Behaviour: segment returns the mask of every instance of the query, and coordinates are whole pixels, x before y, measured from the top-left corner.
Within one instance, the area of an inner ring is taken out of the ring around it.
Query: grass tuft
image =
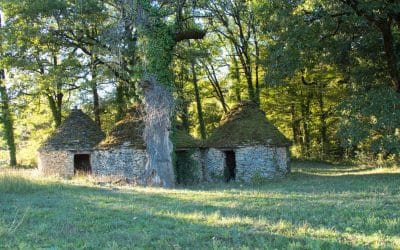
[[[38,185],[32,181],[20,176],[18,176],[11,174],[1,174],[0,177],[0,193],[7,193],[24,194],[28,194],[34,192],[38,190]]]

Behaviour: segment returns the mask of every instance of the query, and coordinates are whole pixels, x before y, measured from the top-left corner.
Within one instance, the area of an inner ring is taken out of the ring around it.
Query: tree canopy
[[[252,101],[263,111],[271,122],[293,142],[292,154],[297,157],[330,160],[364,158],[379,160],[400,160],[400,3],[393,0],[378,1],[356,0],[311,0],[291,1],[269,0],[258,1],[228,0],[181,0],[177,1],[109,0],[52,0],[24,0],[16,1],[0,0],[1,21],[0,46],[0,164],[6,164],[5,159],[12,165],[35,165],[34,153],[46,137],[60,125],[72,107],[77,106],[90,115],[108,133],[117,122],[125,117],[130,107],[143,103],[147,115],[145,135],[147,145],[158,140],[153,136],[168,136],[177,126],[199,138],[206,139],[219,124],[220,120],[233,106],[243,101]],[[153,167],[168,158],[172,150],[168,145],[157,145],[155,149],[167,148],[165,159],[154,159]]]

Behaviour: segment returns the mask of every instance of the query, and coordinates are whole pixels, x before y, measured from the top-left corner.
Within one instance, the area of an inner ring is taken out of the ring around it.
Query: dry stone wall
[[[283,176],[284,176],[290,172],[290,161],[288,149],[285,147],[279,147],[277,148],[276,149],[276,157],[278,168],[279,173]]]
[[[99,176],[109,176],[122,177],[136,180],[139,182],[145,173],[146,155],[145,150],[140,149],[136,149],[129,147],[123,147],[119,148],[116,148],[104,150],[96,150],[91,158],[92,170],[93,174]]]
[[[74,176],[74,153],[67,151],[48,151],[44,152],[38,152],[38,168],[40,173],[45,176],[57,176],[66,178]]]
[[[194,174],[195,179],[199,182],[205,181],[203,179],[202,158],[202,155],[200,150],[196,149],[192,154],[191,156],[192,160],[195,164],[197,164],[196,168],[195,168],[196,170]]]
[[[204,176],[205,176],[206,181],[219,181],[224,180],[225,157],[225,156],[224,152],[214,148],[211,148],[206,151],[205,156],[204,163],[205,167],[204,169],[206,172]]]
[[[287,157],[286,148],[280,148],[261,146],[250,146],[248,147],[239,148],[235,150],[236,156],[236,179],[240,181],[251,182],[258,178],[272,179],[281,177],[286,174],[288,168],[287,161]]]
[[[236,148],[234,148],[236,164],[236,180],[246,182],[252,182],[259,178],[266,179],[270,179],[282,177],[290,171],[288,161],[287,147],[250,146]],[[225,154],[222,150],[211,148],[207,150],[206,149],[203,160],[203,167],[205,181],[219,181],[224,180],[224,169],[226,165]]]
[[[286,147],[249,146],[234,148],[236,159],[236,180],[246,182],[251,182],[258,178],[265,178],[269,179],[282,177],[290,171],[288,152]],[[92,174],[99,176],[108,176],[129,178],[140,184],[145,174],[145,168],[147,160],[146,151],[142,149],[136,149],[132,147],[121,146],[120,148],[104,149],[98,149],[91,153],[91,157]],[[225,154],[222,150],[211,148],[209,149],[195,150],[191,156],[193,161],[199,164],[194,177],[200,181],[224,181],[224,171],[226,163]],[[46,176],[57,176],[67,178],[74,176],[74,152],[66,151],[44,151],[38,153],[38,166],[40,173]]]

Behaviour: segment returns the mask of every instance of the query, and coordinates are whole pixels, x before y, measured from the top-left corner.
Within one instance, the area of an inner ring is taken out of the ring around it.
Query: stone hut
[[[79,109],[73,109],[61,125],[42,145],[38,151],[38,170],[44,175],[51,175],[65,177],[70,177],[79,172],[84,172],[91,173],[92,169],[93,149],[105,136],[97,124],[88,116]]]
[[[143,123],[144,112],[142,107],[139,105],[132,108],[127,112],[127,116],[122,120],[117,123],[110,133],[94,150],[92,164],[93,173],[98,176],[110,176],[118,178],[127,178],[131,181],[137,183],[141,183],[144,177],[147,160],[146,151],[146,146],[143,137],[144,121]],[[199,143],[187,133],[179,129],[174,134],[177,165],[182,168],[188,167],[183,163],[190,159],[190,163],[195,163],[195,179],[200,180],[202,176],[200,160],[201,156],[199,148]],[[177,176],[178,181],[179,183],[179,176]]]
[[[139,182],[145,171],[145,165],[147,160],[145,143],[143,139],[143,131],[144,127],[143,118],[143,111],[139,105],[128,110],[126,117],[117,123],[106,138],[102,141],[99,144],[95,149],[92,163],[93,167],[93,173],[98,176],[111,176],[119,178],[123,177],[131,179],[133,181]]]
[[[260,110],[254,102],[243,102],[235,107],[223,117],[219,127],[215,129],[207,141],[207,148],[204,160],[206,178],[209,182],[216,179],[237,180],[247,182],[255,181],[258,179],[270,179],[285,176],[290,170],[288,148],[291,143],[276,127],[266,120],[265,113]]]

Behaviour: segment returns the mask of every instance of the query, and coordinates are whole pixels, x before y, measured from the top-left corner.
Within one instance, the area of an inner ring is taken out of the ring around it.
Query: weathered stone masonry
[[[92,158],[91,154],[94,148],[105,136],[104,134],[93,120],[79,109],[73,109],[70,114],[63,123],[41,146],[38,151],[38,168],[41,174],[48,176],[58,176],[68,178],[74,175],[75,166],[74,159],[75,155],[84,154]]]
[[[242,103],[230,111],[223,119],[220,125],[205,143],[201,143],[182,130],[177,130],[175,135],[176,145],[176,150],[190,152],[193,164],[197,164],[193,174],[195,182],[202,181],[210,182],[232,180],[246,182],[256,181],[260,178],[265,179],[279,178],[284,176],[290,171],[288,149],[290,142],[271,124],[265,118],[265,114],[252,103]],[[45,175],[54,175],[62,177],[70,177],[74,175],[76,154],[89,156],[92,175],[100,176],[108,176],[120,178],[128,178],[137,183],[143,183],[146,168],[147,158],[146,147],[143,140],[143,123],[139,106],[129,111],[126,118],[118,122],[107,138],[103,139],[105,135],[90,118],[79,110],[73,110],[62,125],[41,147],[38,154],[38,166],[41,173]],[[229,178],[226,177],[228,171]],[[234,177],[230,176],[234,172]]]
[[[68,151],[50,151],[46,152],[38,152],[38,169],[40,173],[46,176],[50,176],[69,177],[73,176],[74,174],[73,160],[74,154]]]
[[[235,152],[236,154],[236,179],[242,181],[247,182],[251,182],[255,178],[259,177],[269,179],[282,177],[286,174],[287,170],[288,162],[285,148],[281,148],[262,146],[253,146],[247,147],[237,148]]]
[[[102,149],[98,149],[93,152],[92,163],[93,174],[100,176],[108,176],[123,177],[133,179],[139,181],[144,174],[146,161],[146,154],[145,150],[132,148],[133,147],[117,147],[119,148]]]
[[[279,130],[266,120],[265,115],[254,102],[243,102],[232,108],[223,118],[220,125],[210,136],[206,143],[207,150],[205,154],[206,159],[204,161],[207,179],[209,181],[228,179],[232,180],[232,168],[234,168],[234,180],[246,182],[251,182],[258,178],[269,179],[283,177],[290,171],[289,164],[288,148],[291,144]],[[231,155],[227,160],[227,154]],[[225,176],[228,172],[229,178]],[[233,154],[235,158],[232,160]]]
[[[210,182],[215,181],[222,181],[224,178],[225,158],[225,154],[221,151],[217,149],[213,148],[211,148],[206,150],[204,162],[205,166],[204,170],[206,171],[205,175],[206,179],[205,180]]]

